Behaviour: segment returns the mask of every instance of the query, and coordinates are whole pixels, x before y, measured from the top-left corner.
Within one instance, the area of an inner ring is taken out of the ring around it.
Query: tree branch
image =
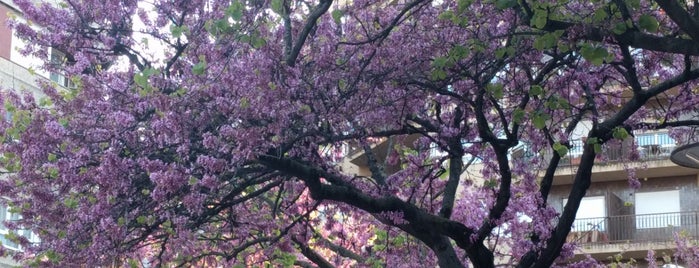
[[[373,197],[363,193],[352,185],[343,182],[342,178],[320,169],[305,165],[294,160],[270,155],[259,155],[259,162],[268,167],[296,177],[303,181],[309,189],[312,198],[319,200],[332,200],[348,204],[370,213],[395,212],[402,212],[404,218],[415,233],[421,232],[426,234],[431,233],[441,234],[449,237],[455,241],[459,247],[468,248],[473,244],[470,238],[473,230],[458,222],[433,215],[412,204],[393,196],[383,197]],[[321,183],[320,178],[323,178],[331,184]]]
[[[665,12],[665,14],[677,24],[681,30],[691,37],[695,44],[699,42],[699,24],[683,7],[679,5],[679,1],[673,0],[654,0]]]
[[[317,265],[321,268],[333,268],[334,266],[319,254],[312,249],[307,245],[295,237],[292,236],[292,241],[298,246],[301,253],[308,259]]]
[[[328,10],[332,3],[332,0],[321,0],[314,10],[310,13],[308,18],[304,27],[301,31],[294,44],[288,51],[286,60],[286,64],[293,67],[295,64],[298,56],[309,34],[316,24],[318,19]],[[285,42],[289,45],[292,43],[290,39],[291,31],[291,26],[286,27],[286,33],[290,37]],[[290,19],[285,17],[285,26],[288,20],[290,25]]]
[[[542,30],[549,32],[553,32],[559,30],[568,30],[572,28],[581,29],[581,31],[576,31],[581,38],[592,41],[601,42],[610,37],[616,39],[620,44],[624,44],[632,47],[650,50],[652,51],[663,52],[678,54],[685,54],[699,56],[699,47],[695,41],[679,37],[669,37],[659,36],[643,33],[636,29],[629,29],[625,32],[621,34],[615,34],[609,31],[588,24],[567,22],[553,19],[548,19]],[[522,24],[529,25],[532,14],[532,10],[528,8],[526,1],[522,1],[520,6],[525,13]]]

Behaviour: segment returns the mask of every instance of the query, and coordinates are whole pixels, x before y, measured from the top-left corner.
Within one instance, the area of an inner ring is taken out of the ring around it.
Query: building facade
[[[635,260],[635,265],[643,267],[649,250],[654,250],[659,263],[673,264],[666,261],[671,260],[676,248],[673,236],[678,235],[694,238],[699,238],[699,170],[678,166],[670,161],[670,154],[680,143],[669,136],[666,131],[635,133],[621,144],[604,146],[593,168],[592,183],[580,206],[567,242],[575,242],[579,246],[573,261],[591,257],[602,262]],[[567,200],[580,159],[584,139],[579,135],[571,141],[572,147],[559,166],[554,178],[554,183],[548,199],[549,205],[561,212]],[[349,151],[343,166],[343,171],[363,176],[372,176],[367,164],[367,158],[362,149],[358,147]],[[383,159],[390,143],[384,139],[375,144],[372,151],[377,159]],[[515,151],[511,157],[534,157],[532,152],[519,152]],[[629,172],[633,173],[640,183],[640,188],[632,187]],[[385,171],[389,174],[397,171],[401,166],[385,166]],[[412,137],[404,144],[412,144],[417,137]],[[483,166],[476,164],[470,167],[476,171]]]
[[[37,81],[44,79],[49,82],[49,78],[60,84],[64,79],[62,76],[34,70],[38,70],[42,62],[39,60],[21,55],[18,49],[26,45],[14,35],[12,30],[8,25],[8,20],[12,18],[21,18],[21,13],[11,0],[0,0],[0,90],[5,90],[28,91],[36,96],[40,95]],[[14,235],[4,224],[0,224],[0,243],[9,253],[21,251],[21,247],[8,238]],[[18,219],[19,215],[15,213],[6,206],[0,206],[0,223]],[[0,257],[0,267],[16,267],[21,265],[9,257]],[[31,240],[36,241],[35,236],[28,231],[24,231],[17,234],[29,237]],[[11,120],[11,115],[5,115],[5,120]]]
[[[592,183],[580,206],[568,240],[580,245],[576,258],[581,258],[588,254],[597,260],[606,261],[619,254],[625,259],[633,258],[642,264],[649,250],[654,250],[658,258],[671,258],[676,247],[673,239],[676,234],[693,238],[699,237],[699,170],[678,166],[670,161],[670,155],[673,149],[680,145],[665,132],[635,133],[633,143],[627,142],[630,146],[603,147],[605,158],[598,159],[593,169]],[[579,146],[574,146],[557,172],[549,199],[549,203],[561,211],[566,202],[567,195],[570,190],[580,151]],[[628,174],[631,169],[640,183],[640,187],[631,187]],[[628,154],[637,154],[635,161],[626,160]]]

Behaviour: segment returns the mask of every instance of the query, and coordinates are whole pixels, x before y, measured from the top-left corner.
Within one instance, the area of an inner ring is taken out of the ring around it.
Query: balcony
[[[583,250],[599,252],[600,250],[609,249],[610,251],[617,250],[621,247],[629,248],[636,244],[663,244],[672,245],[674,234],[678,232],[683,235],[693,239],[699,238],[699,212],[694,211],[690,212],[681,212],[612,216],[597,218],[576,219],[566,241],[576,243],[581,246]]]
[[[597,163],[603,164],[623,161],[630,158],[630,153],[633,151],[631,146],[636,146],[637,158],[633,158],[641,161],[660,160],[668,159],[672,150],[676,147],[676,143],[674,139],[670,138],[668,134],[663,132],[651,133],[635,134],[633,143],[629,142],[614,145],[610,144],[606,144],[602,146],[602,152],[599,153]],[[567,155],[562,160],[560,165],[565,166],[578,165],[583,151],[584,141],[579,139],[570,141],[571,147]]]

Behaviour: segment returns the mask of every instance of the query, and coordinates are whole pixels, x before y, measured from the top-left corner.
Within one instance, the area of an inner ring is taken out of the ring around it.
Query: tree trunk
[[[440,268],[463,268],[464,266],[457,256],[455,251],[449,239],[443,236],[441,236],[434,244],[431,248],[437,257],[438,259],[438,264]]]

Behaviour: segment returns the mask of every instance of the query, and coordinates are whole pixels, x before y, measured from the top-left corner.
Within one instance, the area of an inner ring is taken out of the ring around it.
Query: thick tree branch
[[[699,42],[699,22],[696,21],[693,16],[686,11],[681,5],[680,7],[679,1],[675,0],[654,0],[664,10],[666,15],[672,19],[679,27],[681,29],[694,40],[695,44]]]
[[[395,212],[403,212],[403,217],[416,232],[430,233],[434,232],[445,235],[453,239],[461,248],[469,248],[472,244],[470,237],[474,231],[461,223],[433,215],[412,204],[392,196],[386,197],[373,197],[363,193],[358,189],[344,182],[336,175],[324,171],[320,169],[308,166],[291,159],[268,155],[259,155],[259,162],[268,167],[292,175],[304,181],[314,199],[319,200],[332,200],[348,204],[370,213]],[[327,180],[331,184],[321,183],[320,178]]]
[[[358,262],[358,263],[362,263],[366,261],[366,259],[362,257],[358,254],[340,245],[334,243],[329,240],[318,233],[316,231],[315,236],[315,238],[319,240],[322,244],[323,245],[329,249],[335,252],[339,255],[348,258],[352,259]]]
[[[297,58],[309,34],[316,24],[318,19],[327,12],[333,1],[331,0],[321,0],[319,4],[313,10],[309,15],[305,25],[297,37],[295,42],[288,52],[286,56],[286,64],[290,66],[295,66]],[[291,35],[291,26],[287,26],[285,30],[287,35]],[[289,41],[285,41],[288,45],[293,42]],[[286,21],[291,19],[285,18]]]
[[[462,172],[463,168],[463,161],[464,151],[460,136],[449,139],[448,144],[450,157],[449,160],[449,178],[445,186],[441,209],[440,210],[439,215],[448,219],[451,215],[455,200],[456,193]],[[452,128],[460,129],[461,122],[463,121],[463,110],[457,106],[452,124]]]
[[[483,223],[478,230],[477,243],[482,244],[486,237],[489,236],[496,225],[495,222],[501,217],[508,205],[510,200],[511,194],[512,173],[509,165],[508,150],[511,146],[499,145],[494,145],[494,148],[499,168],[500,180],[500,185],[496,197],[496,202],[490,210],[487,218]],[[483,254],[482,252],[478,254]]]
[[[699,126],[699,120],[680,120],[678,121],[668,121],[660,123],[646,123],[646,122],[635,124],[629,125],[633,129],[643,129],[647,130],[651,129],[655,130],[664,129],[670,127],[696,126]]]
[[[613,38],[622,44],[637,48],[660,52],[674,53],[675,54],[699,55],[699,46],[696,45],[696,41],[678,37],[657,36],[649,34],[643,33],[636,29],[629,29],[625,32],[621,34],[614,34],[613,32],[587,24],[579,23],[574,23],[551,19],[548,19],[542,30],[549,32],[560,30],[566,31],[574,28],[579,37],[591,41],[601,42],[608,38]],[[530,19],[533,15],[532,10],[526,5],[526,1],[521,2],[522,11],[526,13],[525,18],[522,23],[526,25],[530,25]]]
[[[334,266],[319,254],[312,249],[307,245],[295,237],[292,236],[292,240],[297,246],[302,254],[303,255],[309,260],[316,264],[319,268],[333,268]]]
[[[620,49],[622,53],[623,58],[622,63],[625,69],[625,73],[620,71],[627,81],[631,87],[633,92],[636,93],[641,92],[642,88],[638,78],[635,66],[635,61],[629,50],[629,47],[625,45],[620,45]]]
[[[566,238],[572,226],[578,208],[585,194],[591,183],[590,180],[592,173],[592,168],[594,161],[596,155],[592,144],[586,144],[581,159],[580,167],[575,177],[568,199],[558,223],[552,235],[547,241],[547,246],[541,253],[538,259],[534,264],[533,267],[541,268],[550,267],[559,255]],[[529,264],[523,260],[518,267],[529,267]]]

